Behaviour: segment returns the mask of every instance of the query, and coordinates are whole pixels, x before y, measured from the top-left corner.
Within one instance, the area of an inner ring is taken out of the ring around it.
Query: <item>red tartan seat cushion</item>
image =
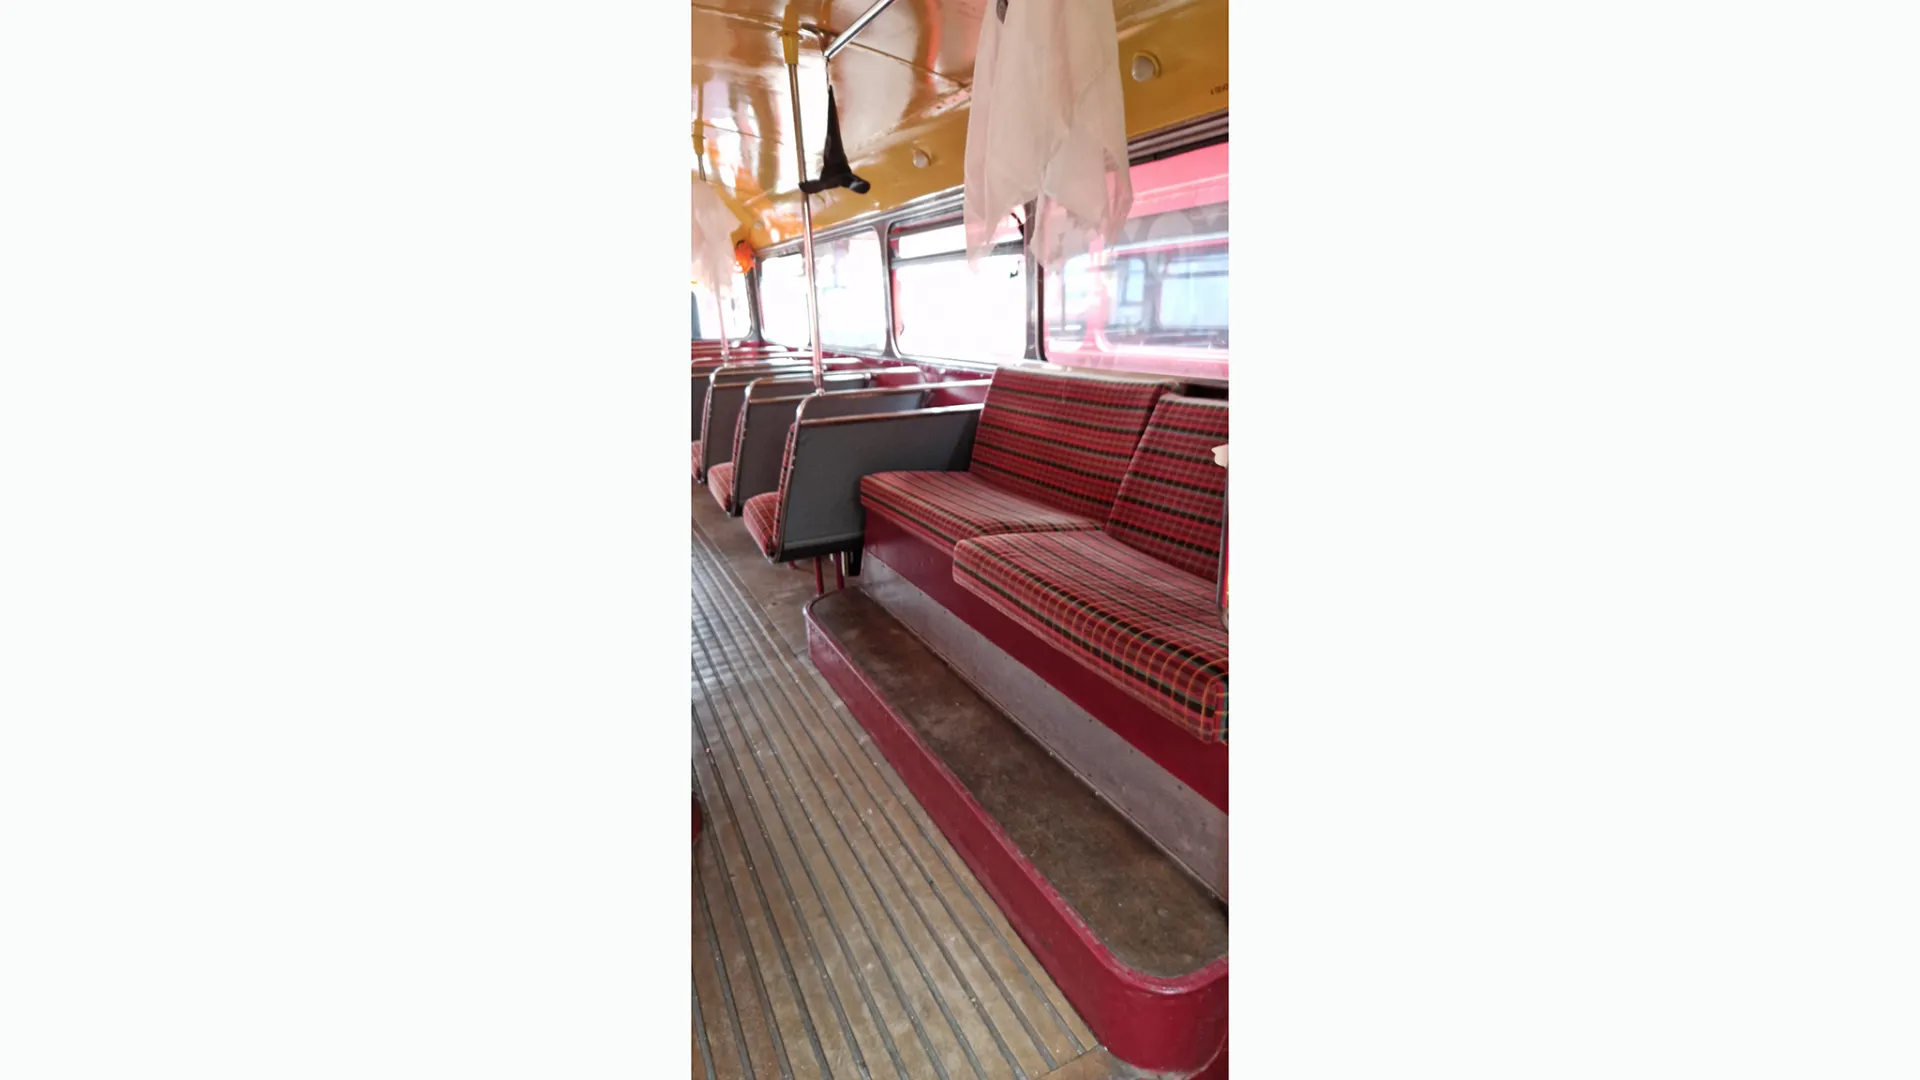
[[[732,462],[718,463],[707,471],[707,488],[721,507],[730,511],[734,487],[734,466]]]
[[[1154,404],[1172,384],[1009,369],[995,371],[976,433],[969,471],[997,488],[1024,496],[1068,513],[1105,521]]]
[[[1133,549],[1102,531],[985,536],[960,542],[954,550],[955,581],[1040,638],[1076,658],[1121,689],[1205,741],[1228,741],[1228,635],[1221,622],[1213,583]]]
[[[691,457],[692,475],[697,481],[701,473],[702,447],[701,441],[696,439],[691,443]]]
[[[1226,401],[1170,396],[1158,402],[1120,487],[1106,532],[1128,545],[1210,581],[1218,580],[1225,509],[1227,471],[1214,461],[1213,448],[1228,441],[1228,407]]]
[[[780,492],[776,491],[763,493],[747,500],[743,507],[742,517],[750,533],[759,545],[764,554],[770,557],[775,553],[778,534],[777,519]]]
[[[1001,489],[968,472],[911,471],[870,474],[861,478],[861,501],[864,508],[884,512],[910,531],[950,552],[958,541],[974,537],[1006,533],[1096,530],[1102,526],[1099,520],[1061,511],[1031,498]]]

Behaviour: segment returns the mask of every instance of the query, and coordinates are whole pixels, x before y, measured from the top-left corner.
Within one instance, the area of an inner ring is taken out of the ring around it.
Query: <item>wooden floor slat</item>
[[[743,1076],[794,1076],[773,1001],[783,997],[784,988],[777,971],[768,971],[778,962],[766,930],[764,908],[750,899],[743,906],[733,867],[744,865],[742,830],[713,827],[703,854],[713,860],[714,872],[703,874],[696,863],[696,887],[704,886],[703,911],[718,940],[724,961],[721,974],[732,991],[728,1002],[740,1027],[743,1050]],[[700,769],[697,784],[714,827],[732,819],[735,805],[719,790],[711,769]]]
[[[694,1077],[758,1079],[762,1077],[878,1080],[1036,1080],[1089,1052],[1095,1040],[979,884],[805,658],[800,605],[812,593],[812,577],[771,565],[727,531],[745,529],[710,506],[703,515],[698,491],[694,503],[691,703],[695,786],[706,812],[704,833],[695,848],[693,911]]]
[[[778,837],[770,847],[793,913],[785,933],[805,940],[815,979],[820,979],[836,1019],[849,1036],[848,1049],[858,1075],[870,1075],[852,1034],[853,1024],[833,976],[838,972],[856,970],[843,926],[829,913],[837,898],[823,884],[819,867],[824,865],[839,886],[841,896],[852,895],[837,865],[814,856],[785,811],[790,803],[768,775],[761,754],[741,748],[766,732],[741,727],[729,734],[723,725],[716,740],[702,732],[703,752],[713,756],[715,764],[731,771],[749,785],[749,823],[760,835]],[[862,1020],[869,1020],[878,1013],[869,979],[855,980],[865,1009]],[[785,867],[797,866],[811,890],[798,889]],[[814,842],[826,850],[815,820],[807,818]],[[889,1060],[900,1056],[891,1039],[881,1033]],[[741,703],[723,689],[721,702],[728,708],[737,708]],[[760,810],[772,805],[778,828],[769,824],[769,816]],[[820,939],[829,933],[834,944],[823,954]],[[710,717],[715,716],[712,699],[707,702]]]

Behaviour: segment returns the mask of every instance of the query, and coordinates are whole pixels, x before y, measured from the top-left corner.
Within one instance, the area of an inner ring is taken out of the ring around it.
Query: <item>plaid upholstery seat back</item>
[[[1101,520],[1108,518],[1125,472],[1156,401],[1171,388],[1171,384],[1008,369],[995,371],[978,427],[969,471],[984,481],[1067,512]]]
[[[1167,395],[1156,406],[1118,491],[1106,532],[1127,545],[1213,582],[1219,577],[1227,470],[1215,463],[1212,448],[1228,441],[1228,404],[1224,401]]]

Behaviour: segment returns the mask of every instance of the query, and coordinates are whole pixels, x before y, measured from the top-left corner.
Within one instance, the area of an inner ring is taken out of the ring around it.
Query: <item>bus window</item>
[[[793,346],[811,346],[807,315],[806,284],[801,253],[795,253],[766,259],[760,263],[760,299],[763,337],[767,340]]]
[[[724,305],[725,337],[736,340],[747,337],[751,330],[748,297],[748,285],[745,276],[736,272],[733,278],[731,293]],[[714,295],[704,288],[696,285],[693,289],[694,339],[716,340],[722,336],[722,313]]]
[[[1223,143],[1132,167],[1134,204],[1120,241],[1107,249],[1073,259],[1046,280],[1046,359],[1059,364],[1224,379],[1228,371],[1228,248],[1227,145]]]
[[[885,346],[884,282],[878,237],[870,230],[815,244],[816,280],[822,347],[841,350],[880,352]],[[808,325],[804,255],[798,252],[765,260],[761,268],[761,304],[767,339],[804,348],[811,345],[811,333]]]
[[[1019,228],[1010,217],[996,236],[993,251],[981,259],[977,272],[966,262],[964,225],[949,217],[933,224],[896,228],[891,236],[896,347],[904,355],[973,361],[1002,362],[1024,359],[1027,354],[1028,291],[1026,261]]]

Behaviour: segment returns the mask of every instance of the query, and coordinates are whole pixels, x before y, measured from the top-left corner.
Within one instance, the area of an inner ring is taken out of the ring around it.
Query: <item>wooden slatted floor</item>
[[[692,910],[695,1078],[833,1078],[1100,1080],[1131,1074],[1117,1069],[974,877],[805,657],[800,605],[813,594],[813,576],[766,564],[737,520],[725,518],[698,488],[694,491],[692,537],[692,706],[695,788],[706,810],[706,832],[695,847]]]

